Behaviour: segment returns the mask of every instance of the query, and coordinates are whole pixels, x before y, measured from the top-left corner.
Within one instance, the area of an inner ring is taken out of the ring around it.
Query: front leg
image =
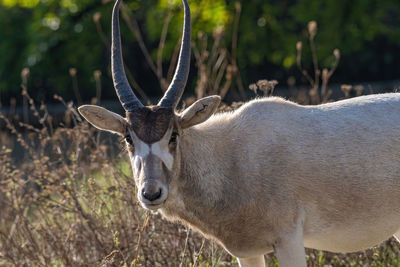
[[[300,223],[287,233],[284,233],[280,240],[274,245],[275,254],[279,263],[279,267],[305,267],[307,266],[305,257],[305,253],[303,237],[303,230],[302,223]]]
[[[265,267],[265,265],[264,256],[262,255],[259,256],[250,258],[238,258],[239,264],[240,267]]]

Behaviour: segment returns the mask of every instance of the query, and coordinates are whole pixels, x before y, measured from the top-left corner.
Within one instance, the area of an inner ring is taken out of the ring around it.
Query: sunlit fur
[[[180,141],[180,172],[170,185],[171,199],[161,211],[168,218],[180,220],[196,228],[206,235],[215,239],[232,254],[240,258],[258,257],[282,246],[281,241],[299,239],[282,254],[280,261],[289,261],[283,258],[297,257],[285,267],[294,262],[299,266],[305,266],[303,240],[306,247],[338,252],[348,252],[362,250],[378,244],[400,230],[400,93],[367,96],[316,106],[303,106],[278,98],[268,98],[251,101],[234,112],[214,115],[206,122],[183,131]]]
[[[365,249],[378,244],[393,235],[400,236],[400,93],[365,96],[316,106],[301,106],[280,98],[264,98],[250,101],[234,112],[213,115],[204,122],[188,128],[182,128],[181,115],[177,114],[168,131],[177,130],[180,134],[176,146],[171,153],[174,157],[172,170],[163,172],[168,174],[169,178],[162,178],[168,189],[168,195],[163,204],[157,207],[167,219],[180,221],[201,232],[206,236],[215,240],[234,256],[238,257],[241,266],[264,266],[263,254],[274,250],[281,267],[306,266],[304,246],[336,252],[351,252]],[[202,112],[201,105],[197,105],[195,114]],[[108,118],[114,120],[114,115]]]

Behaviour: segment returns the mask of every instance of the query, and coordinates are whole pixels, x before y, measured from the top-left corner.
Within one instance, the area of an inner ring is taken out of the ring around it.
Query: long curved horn
[[[112,39],[111,56],[111,60],[112,76],[115,89],[119,99],[126,112],[127,111],[132,111],[138,108],[143,107],[143,105],[135,95],[131,87],[130,86],[125,74],[122,54],[119,21],[119,6],[121,1],[117,0],[115,3],[112,15]]]
[[[174,75],[173,79],[168,89],[161,100],[159,101],[158,105],[162,107],[171,108],[175,108],[177,105],[183,93],[187,80],[189,72],[190,64],[191,42],[191,22],[190,9],[187,0],[182,0],[184,5],[184,21],[183,34],[180,53],[176,71]]]

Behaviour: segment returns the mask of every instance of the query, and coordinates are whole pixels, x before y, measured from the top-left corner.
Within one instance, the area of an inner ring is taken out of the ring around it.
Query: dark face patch
[[[174,113],[172,108],[164,108],[157,106],[146,106],[131,112],[127,112],[126,116],[129,123],[133,130],[140,140],[146,143],[150,144],[159,141],[165,134],[172,122],[174,117]]]

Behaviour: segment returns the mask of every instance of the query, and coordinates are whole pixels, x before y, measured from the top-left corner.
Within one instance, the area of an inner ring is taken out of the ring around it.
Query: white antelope
[[[114,5],[112,24],[112,72],[115,89],[126,112],[126,118],[98,106],[86,105],[80,107],[79,111],[91,124],[100,129],[113,132],[125,137],[140,203],[146,209],[157,210],[168,220],[177,220],[188,225],[214,240],[239,259],[240,266],[264,266],[264,254],[274,251],[281,267],[306,266],[304,246],[312,248],[337,252],[350,252],[366,249],[379,243],[393,235],[400,238],[400,94],[386,94],[365,96],[317,106],[303,106],[278,98],[266,98],[250,101],[234,112],[213,115],[221,101],[217,95],[200,99],[180,114],[175,109],[183,93],[189,71],[191,30],[189,4],[183,0],[185,12],[183,38],[178,65],[173,81],[164,96],[156,106],[143,106],[131,89],[124,73],[119,26],[119,0]]]

